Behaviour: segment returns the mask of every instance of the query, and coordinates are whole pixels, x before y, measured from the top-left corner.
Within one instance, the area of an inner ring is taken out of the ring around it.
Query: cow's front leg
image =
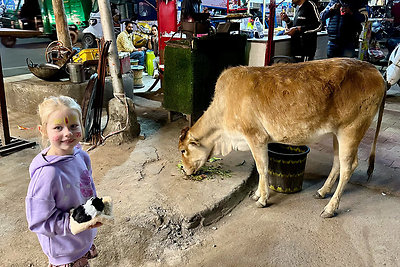
[[[267,205],[267,201],[269,197],[269,192],[268,185],[267,187],[268,182],[266,178],[266,174],[261,174],[259,170],[259,182],[258,189],[259,187],[260,196],[256,203],[257,207],[261,207],[259,208],[266,207]]]
[[[256,203],[258,207],[265,207],[266,205],[266,203],[269,197],[269,191],[267,185],[266,179],[261,177],[260,171],[257,172],[259,172],[259,181],[257,189],[252,198],[255,202],[256,201],[258,202]],[[264,200],[266,201],[260,202],[264,199],[260,197],[263,193],[266,199]],[[264,187],[266,187],[267,188],[263,190]],[[257,169],[258,170],[258,166]]]
[[[252,153],[253,157],[255,161],[257,170],[259,174],[259,180],[258,187],[254,195],[253,194],[253,199],[257,201],[256,204],[259,207],[264,207],[267,205],[267,201],[269,197],[268,182],[267,170],[268,168],[267,147],[267,143],[256,143],[250,138],[246,138]]]
[[[253,194],[252,198],[254,201],[258,201],[258,200],[260,197],[260,191],[258,186],[257,189],[255,193]]]

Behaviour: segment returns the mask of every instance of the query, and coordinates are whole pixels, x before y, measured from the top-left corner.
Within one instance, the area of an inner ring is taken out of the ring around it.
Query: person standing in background
[[[154,71],[153,74],[153,78],[158,78],[159,74],[158,72],[159,58],[159,44],[158,33],[158,29],[157,25],[152,25],[151,30],[152,34],[148,42],[148,49],[153,50],[154,52],[155,57],[153,60],[153,67]]]
[[[327,26],[328,38],[327,58],[338,57],[357,57],[355,50],[358,45],[359,36],[362,30],[362,23],[368,20],[367,4],[365,0],[331,0],[325,9],[321,13],[321,18],[324,23],[329,17],[329,22]]]
[[[322,29],[322,25],[319,14],[316,4],[312,1],[308,0],[292,0],[292,4],[296,6],[295,15],[293,20],[290,20],[286,13],[282,11],[280,15],[282,20],[286,22],[288,30],[284,33],[291,36],[291,53],[295,58],[297,62],[313,60],[314,58],[317,46],[317,32]]]

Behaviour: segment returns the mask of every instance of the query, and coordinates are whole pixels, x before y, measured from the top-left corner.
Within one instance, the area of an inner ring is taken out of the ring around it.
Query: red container
[[[131,68],[130,67],[130,60],[129,53],[126,55],[119,55],[120,65],[121,74],[124,74],[130,72]]]

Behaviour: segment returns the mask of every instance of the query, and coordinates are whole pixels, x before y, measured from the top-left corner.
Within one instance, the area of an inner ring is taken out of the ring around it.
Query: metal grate
[[[11,140],[9,144],[3,146],[0,138],[0,156],[5,156],[23,149],[36,146],[36,142],[29,141],[12,137],[11,136]]]

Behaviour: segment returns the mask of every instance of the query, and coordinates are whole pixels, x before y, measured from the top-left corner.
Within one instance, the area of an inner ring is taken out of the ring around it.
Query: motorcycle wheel
[[[83,47],[85,49],[90,48],[94,48],[96,45],[95,36],[89,33],[85,33],[82,39]]]

